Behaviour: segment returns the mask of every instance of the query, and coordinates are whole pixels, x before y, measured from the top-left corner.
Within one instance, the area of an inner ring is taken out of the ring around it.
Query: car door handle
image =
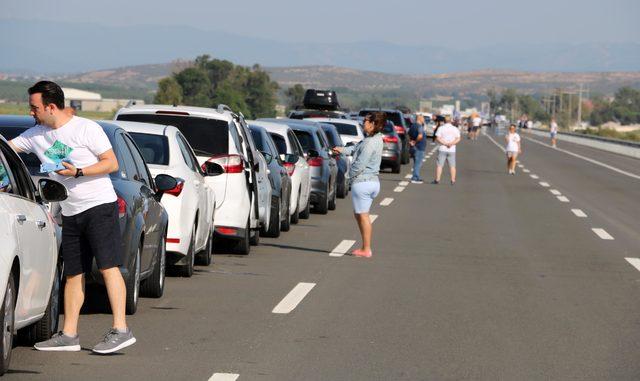
[[[42,221],[37,221],[36,224],[39,229],[42,230],[46,227],[46,222]]]
[[[25,222],[27,219],[25,215],[20,214],[16,216],[16,218],[17,222],[21,224]]]

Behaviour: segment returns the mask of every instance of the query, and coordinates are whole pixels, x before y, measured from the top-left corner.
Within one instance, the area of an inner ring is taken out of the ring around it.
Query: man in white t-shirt
[[[433,183],[435,184],[439,184],[441,177],[443,167],[446,161],[449,165],[451,180],[451,185],[454,185],[456,180],[456,162],[455,158],[456,150],[456,146],[460,141],[461,135],[459,129],[451,124],[451,120],[450,116],[445,116],[445,124],[439,128],[436,134],[436,142],[440,144],[436,167],[436,177]]]
[[[64,110],[64,93],[58,85],[49,81],[40,81],[29,89],[30,114],[36,119],[36,125],[8,143],[18,152],[35,153],[42,163],[41,170],[65,185],[68,191],[68,198],[60,203],[62,211],[62,255],[66,280],[64,295],[64,329],[49,340],[35,344],[35,349],[43,351],[81,351],[77,329],[80,310],[84,301],[84,274],[91,271],[94,257],[104,279],[113,313],[113,325],[103,340],[93,348],[94,352],[103,354],[115,352],[136,342],[127,326],[125,318],[126,288],[119,268],[122,264],[121,241],[116,194],[108,174],[118,169],[118,162],[107,136],[98,124],[90,120],[72,115]]]

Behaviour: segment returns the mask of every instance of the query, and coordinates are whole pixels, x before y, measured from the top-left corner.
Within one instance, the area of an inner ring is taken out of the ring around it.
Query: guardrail
[[[606,142],[616,144],[634,147],[636,148],[640,148],[640,142],[611,138],[594,135],[585,134],[572,132],[559,132],[559,135],[570,136]],[[542,129],[536,128],[532,128],[531,130],[539,131],[544,133],[549,134],[549,130]]]
[[[618,139],[608,138],[597,136],[584,134],[565,132],[559,132],[558,138],[559,142],[566,141],[573,143],[591,147],[623,155],[640,159],[640,143]],[[533,135],[549,137],[549,130],[534,128],[529,130]]]

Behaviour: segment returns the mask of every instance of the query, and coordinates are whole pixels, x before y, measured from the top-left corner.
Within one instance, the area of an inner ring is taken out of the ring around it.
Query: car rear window
[[[287,147],[285,139],[280,135],[275,133],[271,133],[272,140],[273,140],[275,144],[279,154],[287,154]]]
[[[36,154],[30,153],[19,153],[20,158],[22,159],[31,175],[43,175],[39,172],[41,162]],[[0,127],[0,134],[8,141],[12,140],[21,134],[29,128],[17,127]]]
[[[346,135],[356,136],[358,135],[357,126],[350,124],[338,123],[332,122],[331,124],[335,126],[338,131],[339,134]]]
[[[391,122],[386,122],[384,126],[382,132],[385,133],[392,133],[395,131],[394,126]]]
[[[192,147],[197,156],[211,156],[224,154],[228,154],[229,148],[229,126],[227,122],[221,120],[179,115],[151,114],[123,114],[118,116],[118,120],[150,123],[164,125],[170,125],[178,128]]]
[[[169,157],[168,140],[166,136],[142,133],[130,133],[131,136],[140,150],[145,160],[148,164],[167,165],[169,164]]]
[[[381,111],[385,113],[387,120],[390,120],[394,125],[401,126],[403,125],[403,120],[402,116],[400,112],[387,112]],[[359,112],[360,117],[361,116],[365,116],[368,114],[372,114],[380,111],[372,110],[363,110]]]
[[[339,136],[334,132],[336,131],[329,131],[325,130],[325,134],[328,138],[329,142],[328,142],[331,147],[342,146],[343,146],[343,144]]]
[[[305,131],[294,130],[294,132],[305,152],[307,152],[311,149],[316,149],[315,143],[312,135],[309,133]]]

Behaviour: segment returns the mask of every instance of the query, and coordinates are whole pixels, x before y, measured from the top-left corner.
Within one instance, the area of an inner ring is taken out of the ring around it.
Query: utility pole
[[[582,95],[583,87],[582,82],[579,87],[578,104],[578,109],[577,113],[578,113],[577,117],[578,127],[581,127],[582,115]]]

